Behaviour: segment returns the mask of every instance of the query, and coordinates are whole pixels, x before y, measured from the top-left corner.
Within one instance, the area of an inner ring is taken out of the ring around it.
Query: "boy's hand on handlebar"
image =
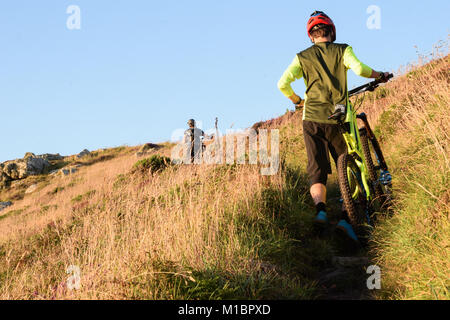
[[[388,72],[379,72],[380,76],[376,79],[382,83],[385,83],[389,81],[390,77],[390,73]]]

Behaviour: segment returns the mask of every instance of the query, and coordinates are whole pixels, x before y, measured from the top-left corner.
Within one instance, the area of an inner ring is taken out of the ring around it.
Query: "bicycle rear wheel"
[[[371,224],[369,213],[369,204],[367,200],[366,193],[362,180],[361,172],[352,155],[344,154],[339,157],[337,166],[339,185],[344,204],[347,211],[348,217],[358,236],[363,237],[367,237],[367,225]]]
[[[384,157],[376,137],[369,138],[368,134],[365,128],[361,128],[360,131],[361,143],[369,174],[370,179],[373,183],[372,187],[375,192],[375,197],[374,201],[379,204],[374,206],[379,210],[384,210],[390,208],[392,197],[392,186],[390,173],[388,172]],[[375,158],[377,162],[373,162]]]

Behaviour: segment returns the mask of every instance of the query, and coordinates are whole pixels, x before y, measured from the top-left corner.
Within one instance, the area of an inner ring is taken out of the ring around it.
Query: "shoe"
[[[345,233],[345,235],[354,241],[359,243],[358,237],[356,235],[354,231],[352,226],[346,221],[345,220],[341,220],[337,225],[336,228],[344,233]]]
[[[314,223],[318,225],[324,226],[324,225],[328,224],[329,220],[328,222],[327,213],[324,211],[320,211],[317,215],[315,219],[314,218]]]

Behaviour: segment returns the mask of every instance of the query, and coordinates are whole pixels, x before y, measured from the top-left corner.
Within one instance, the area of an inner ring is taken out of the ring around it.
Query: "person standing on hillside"
[[[340,132],[336,121],[327,119],[333,114],[335,106],[339,104],[348,105],[347,72],[351,68],[357,75],[368,78],[377,78],[386,81],[388,73],[378,72],[360,62],[349,45],[334,43],[336,39],[336,28],[332,20],[323,11],[314,11],[307,23],[307,33],[313,44],[310,48],[298,53],[279,81],[278,86],[281,92],[295,104],[296,108],[303,107],[303,131],[308,160],[307,170],[311,186],[310,192],[316,206],[317,214],[315,223],[324,227],[328,222],[326,207],[326,187],[328,175],[332,173],[329,154],[331,154],[336,164],[340,155],[347,152],[346,144]],[[358,239],[351,225],[345,212],[343,212],[342,217],[337,226],[338,230],[342,231],[353,240],[358,243]],[[292,90],[291,83],[303,77],[306,85],[305,99],[303,100]]]
[[[208,139],[212,138],[210,136],[206,135],[204,131],[196,127],[196,123],[194,119],[189,119],[187,125],[188,123],[189,128],[184,132],[183,143],[185,146],[185,164],[201,164],[201,157],[203,149],[202,137]]]

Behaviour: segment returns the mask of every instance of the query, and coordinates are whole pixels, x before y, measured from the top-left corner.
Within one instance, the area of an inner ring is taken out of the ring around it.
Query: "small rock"
[[[0,202],[0,211],[1,211],[8,207],[12,205],[12,202],[8,201],[9,202]]]
[[[71,175],[69,174],[73,174],[77,172],[78,172],[78,171],[77,167],[72,167],[68,168],[65,168],[60,170],[63,177],[66,176]]]
[[[77,155],[77,158],[81,158],[85,156],[90,154],[91,152],[89,150],[85,149]]]
[[[30,194],[34,192],[37,189],[38,185],[36,184],[31,185],[28,189],[27,187],[27,190],[25,192],[25,194]]]

